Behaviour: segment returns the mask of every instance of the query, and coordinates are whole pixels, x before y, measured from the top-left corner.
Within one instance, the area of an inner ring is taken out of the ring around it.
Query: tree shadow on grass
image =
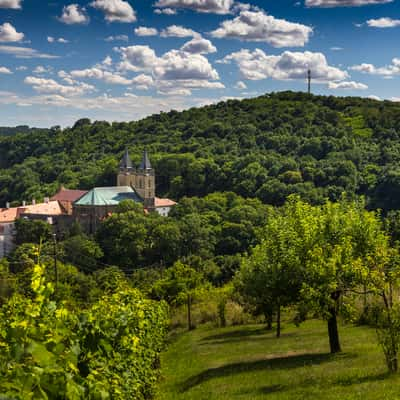
[[[273,330],[267,330],[267,329],[263,327],[264,328],[250,329],[242,329],[234,331],[230,331],[222,333],[215,335],[207,336],[201,339],[203,341],[217,340],[231,338],[240,338],[252,336],[262,335],[273,334]]]
[[[376,374],[359,377],[349,377],[343,376],[332,382],[332,381],[327,382],[327,387],[338,386],[350,386],[357,385],[365,383],[378,381],[387,379],[391,375],[388,373],[379,373],[381,374]],[[278,392],[293,390],[293,385],[288,385],[274,384],[276,385],[271,385],[250,389],[240,391],[240,395],[248,395],[261,394],[265,395],[272,394]],[[315,379],[307,379],[296,386],[296,389],[301,389],[303,390],[321,383],[316,381]]]
[[[301,354],[277,357],[254,361],[248,361],[224,365],[220,367],[209,369],[186,380],[181,386],[181,392],[185,392],[196,386],[208,381],[212,379],[229,376],[246,372],[251,372],[270,369],[291,369],[305,366],[306,365],[316,365],[332,361],[337,360],[338,355],[334,356],[329,353],[320,353],[316,354]],[[340,357],[345,358],[353,357],[353,354],[341,354]]]
[[[346,376],[340,377],[334,381],[335,386],[336,385],[345,386],[349,386],[371,382],[382,380],[384,380],[390,377],[392,375],[388,372],[383,372],[381,373],[364,376]]]
[[[228,334],[226,339],[213,339],[203,338],[200,343],[200,346],[209,345],[219,345],[235,343],[242,342],[242,343],[248,339],[238,336],[231,337],[230,338]],[[254,336],[250,338],[250,334],[248,341],[252,342],[257,341],[283,340],[286,338],[296,336],[296,333],[282,333],[280,339],[277,338],[275,333],[269,335],[263,334],[265,335],[259,334],[258,336]]]

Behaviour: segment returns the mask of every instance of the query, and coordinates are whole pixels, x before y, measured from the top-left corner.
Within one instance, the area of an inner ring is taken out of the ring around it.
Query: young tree
[[[342,297],[352,292],[357,293],[366,290],[375,290],[384,278],[389,254],[389,240],[383,228],[378,214],[366,211],[364,201],[350,202],[345,199],[338,203],[326,202],[323,206],[314,207],[301,201],[296,197],[291,197],[277,215],[271,217],[262,232],[263,242],[253,249],[252,255],[244,262],[239,276],[247,288],[245,292],[250,293],[260,305],[272,303],[277,311],[277,306],[296,301],[313,309],[327,319],[330,348],[333,354],[341,351],[337,320],[340,301]]]
[[[204,277],[193,268],[178,261],[172,267],[167,269],[164,277],[155,283],[153,289],[153,293],[157,298],[166,300],[169,304],[178,305],[182,304],[186,302],[187,306],[187,312],[188,328],[189,330],[193,329],[191,314],[191,309],[194,293],[203,283]]]
[[[262,231],[262,242],[255,247],[249,257],[243,257],[241,268],[235,279],[237,289],[247,301],[263,312],[270,328],[273,313],[277,314],[277,337],[281,336],[281,308],[296,303],[299,299],[302,282],[302,272],[299,248],[296,244],[298,237],[298,233],[290,215],[284,215],[279,212],[272,214]]]
[[[296,216],[293,221],[298,228],[299,235],[298,240],[303,240],[308,243],[300,257],[303,261],[304,273],[302,292],[302,299],[327,318],[330,347],[331,353],[336,353],[341,351],[337,320],[340,301],[343,296],[350,293],[357,293],[374,288],[376,284],[376,277],[381,276],[384,272],[386,266],[389,243],[388,238],[382,227],[381,220],[377,214],[365,210],[365,205],[364,201],[352,202],[343,199],[338,203],[327,202],[319,207],[312,207],[297,200],[290,202],[286,209],[288,213]],[[303,231],[302,227],[311,227],[309,236]]]

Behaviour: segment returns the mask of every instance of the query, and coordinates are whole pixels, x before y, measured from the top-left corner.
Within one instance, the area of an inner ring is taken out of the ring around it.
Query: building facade
[[[119,186],[117,187],[103,187],[95,188],[91,190],[73,204],[73,216],[76,222],[79,222],[85,232],[92,234],[92,233],[96,232],[99,223],[114,212],[121,201],[126,200],[130,200],[141,203],[143,201],[131,186]]]
[[[55,232],[57,232],[60,220],[65,216],[65,213],[60,205],[58,201],[49,201],[47,198],[44,203],[25,205],[18,207],[9,207],[0,209],[0,259],[8,255],[15,247],[14,239],[15,229],[15,221],[20,218],[35,219],[40,219],[52,224]]]
[[[119,171],[117,175],[117,187],[102,187],[94,188],[74,202],[72,207],[74,220],[79,222],[85,232],[92,233],[96,232],[99,223],[113,213],[121,201],[129,199],[142,204],[146,212],[156,212],[163,216],[168,216],[170,210],[177,204],[173,200],[156,197],[156,176],[155,171],[152,167],[147,151],[143,152],[142,160],[138,168],[134,167],[128,151],[126,148],[119,166]]]
[[[142,156],[142,160],[138,168],[134,167],[128,151],[128,149],[126,149],[119,166],[119,172],[117,178],[117,186],[131,186],[143,201],[144,208],[149,211],[154,211],[163,216],[168,216],[170,211],[177,203],[172,200],[156,197],[156,174],[151,164],[149,156],[145,149]]]
[[[142,199],[145,207],[146,208],[154,206],[154,201],[156,194],[156,185],[155,172],[152,167],[146,149],[143,153],[142,160],[138,168],[134,168],[129,154],[128,149],[126,149],[120,164],[119,172],[117,178],[117,186],[131,186]]]

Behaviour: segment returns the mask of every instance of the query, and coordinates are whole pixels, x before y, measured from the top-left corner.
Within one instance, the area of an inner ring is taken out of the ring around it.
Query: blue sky
[[[132,120],[161,111],[198,106],[229,98],[253,97],[267,92],[283,90],[306,90],[306,70],[313,71],[313,93],[343,96],[351,95],[399,101],[400,55],[398,45],[400,34],[400,0],[252,0],[248,3],[229,0],[92,0],[83,1],[0,0],[0,125],[7,126],[23,124],[45,127],[55,125],[69,126],[82,117],[113,121]]]

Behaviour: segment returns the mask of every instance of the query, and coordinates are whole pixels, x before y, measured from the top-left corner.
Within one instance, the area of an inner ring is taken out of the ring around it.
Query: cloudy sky
[[[34,126],[71,125],[77,118],[88,117],[92,119],[116,121],[135,119],[164,110],[181,109],[210,103],[229,98],[253,97],[267,92],[285,90],[305,90],[307,69],[311,69],[313,77],[313,92],[318,94],[349,95],[400,100],[400,0],[252,0],[245,2],[229,0],[73,0],[69,3],[65,0],[0,0],[0,126],[27,124]]]

